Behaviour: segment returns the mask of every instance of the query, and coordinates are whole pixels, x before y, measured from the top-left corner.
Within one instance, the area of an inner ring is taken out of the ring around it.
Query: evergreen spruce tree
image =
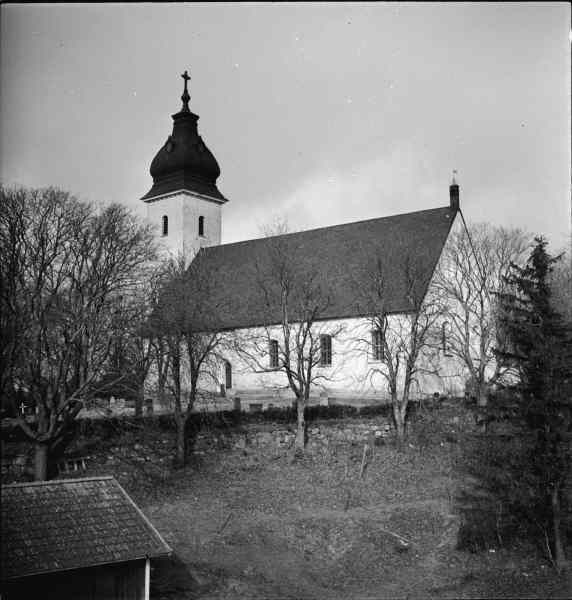
[[[521,515],[526,515],[542,529],[553,561],[559,569],[565,564],[563,533],[564,522],[562,517],[565,500],[564,488],[570,475],[572,416],[572,339],[570,328],[561,317],[562,307],[553,306],[549,279],[553,266],[561,259],[546,253],[547,242],[542,238],[535,238],[535,244],[525,267],[513,265],[506,279],[507,291],[499,296],[499,315],[501,330],[507,341],[502,357],[511,361],[518,379],[518,396],[509,404],[491,406],[493,411],[502,409],[526,441],[524,447],[528,460],[520,464],[526,472],[514,475],[519,477]]]

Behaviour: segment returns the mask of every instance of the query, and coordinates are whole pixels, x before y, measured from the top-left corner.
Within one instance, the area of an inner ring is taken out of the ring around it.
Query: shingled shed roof
[[[167,555],[172,551],[151,524],[115,479],[111,477],[73,479],[3,486],[1,512],[2,538],[2,579],[7,580],[33,575],[88,567]]]
[[[329,298],[328,306],[320,315],[320,319],[333,319],[364,316],[363,302],[360,303],[359,291],[372,282],[375,262],[379,259],[386,285],[386,308],[389,313],[410,312],[416,308],[412,302],[405,269],[406,263],[415,275],[415,297],[423,298],[457,212],[448,207],[438,208],[276,236],[205,248],[199,252],[189,273],[207,273],[216,284],[209,289],[209,301],[219,326],[225,330],[280,323],[280,309],[278,305],[269,308],[260,284],[261,273],[272,279],[272,249],[279,245],[288,256],[288,262],[297,270],[296,279],[303,280],[310,274]]]

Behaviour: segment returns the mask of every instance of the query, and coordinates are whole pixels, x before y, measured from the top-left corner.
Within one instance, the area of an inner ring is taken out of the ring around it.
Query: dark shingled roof
[[[271,253],[277,244],[286,249],[290,264],[298,270],[297,278],[302,281],[307,274],[315,274],[315,282],[328,293],[330,303],[319,319],[330,319],[363,316],[365,311],[360,307],[359,290],[370,283],[378,257],[387,284],[386,308],[388,312],[410,312],[414,307],[407,290],[406,261],[414,271],[416,280],[415,298],[423,298],[457,212],[448,206],[438,208],[276,236],[205,248],[199,252],[193,263],[196,272],[207,273],[216,284],[209,292],[210,305],[216,314],[218,325],[224,329],[233,329],[281,322],[279,306],[268,309],[260,284],[260,273],[271,273]]]
[[[115,479],[111,477],[73,479],[3,486],[1,512],[2,538],[1,545],[2,567],[2,580],[8,580],[26,576],[167,555],[172,551]]]

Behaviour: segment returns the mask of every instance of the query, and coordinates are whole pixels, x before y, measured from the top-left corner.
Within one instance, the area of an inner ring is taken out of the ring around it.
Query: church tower
[[[147,204],[147,217],[150,223],[155,226],[163,246],[175,257],[183,254],[188,265],[200,248],[221,244],[222,205],[228,201],[217,188],[216,181],[220,174],[220,168],[214,156],[207,147],[198,133],[197,126],[198,116],[190,111],[189,104],[190,98],[187,87],[190,78],[186,70],[182,77],[184,81],[184,91],[181,98],[183,103],[181,110],[172,116],[173,122],[172,133],[155,156],[150,167],[150,173],[153,179],[153,186],[142,199]]]

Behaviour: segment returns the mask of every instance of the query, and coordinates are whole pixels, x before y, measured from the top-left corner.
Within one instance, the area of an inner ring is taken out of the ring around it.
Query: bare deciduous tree
[[[410,305],[410,310],[395,314],[388,311],[388,291],[389,283],[383,267],[383,262],[379,257],[373,258],[362,281],[367,281],[366,286],[361,286],[358,292],[358,304],[362,313],[366,315],[369,322],[370,339],[361,338],[360,341],[373,351],[375,360],[369,368],[368,377],[374,387],[378,385],[377,380],[385,381],[389,391],[397,436],[400,441],[405,438],[407,413],[413,387],[422,373],[435,373],[435,337],[439,322],[442,316],[442,308],[431,288],[425,295],[422,275],[407,255],[397,271],[404,280],[407,299]]]
[[[218,307],[213,305],[213,294],[209,293],[214,283],[197,256],[187,268],[183,257],[169,262],[166,268],[164,282],[156,308],[149,322],[149,333],[157,349],[164,351],[158,353],[158,378],[163,377],[174,403],[174,412],[177,429],[176,463],[184,466],[189,452],[185,433],[187,421],[195,405],[198,395],[200,379],[209,376],[220,359],[218,351],[223,342],[223,336],[218,326],[217,311]],[[189,381],[188,400],[185,410],[183,400],[183,386],[187,372]]]
[[[289,388],[294,395],[297,417],[296,454],[303,454],[306,442],[305,410],[308,405],[312,388],[330,377],[328,369],[332,362],[331,343],[342,331],[342,325],[333,327],[322,322],[330,304],[330,293],[319,281],[318,274],[297,262],[285,236],[277,236],[269,240],[267,258],[257,264],[257,285],[263,298],[264,314],[260,315],[264,323],[257,334],[250,330],[248,334],[249,339],[236,345],[237,350],[256,373],[281,372],[285,377],[284,387]]]
[[[452,233],[445,250],[440,271],[436,274],[435,283],[442,297],[444,313],[448,326],[445,352],[460,360],[467,370],[480,406],[486,405],[489,387],[502,380],[509,368],[506,362],[498,359],[495,348],[502,348],[504,343],[502,333],[497,326],[498,319],[496,294],[502,291],[505,277],[512,263],[521,263],[529,243],[529,236],[517,229],[507,229],[480,223],[469,228],[469,232],[464,228]]]
[[[562,260],[556,264],[550,278],[550,284],[554,309],[558,312],[569,325],[572,325],[572,253],[569,248],[567,253],[562,251]]]
[[[120,300],[120,312],[115,324],[114,345],[105,379],[110,382],[107,393],[135,399],[135,416],[142,416],[145,397],[145,381],[152,365],[157,359],[157,354],[161,341],[151,335],[148,329],[149,318],[157,306],[158,296],[163,278],[162,266],[150,266],[142,275],[137,286],[127,295],[123,295]]]
[[[100,378],[116,338],[117,325],[121,318],[121,296],[131,293],[145,265],[155,256],[152,232],[136,220],[124,207],[113,205],[100,209],[76,199],[69,194],[52,188],[39,190],[11,189],[2,187],[0,191],[0,251],[3,257],[0,278],[3,347],[0,368],[3,396],[18,394],[25,397],[34,405],[35,415],[32,421],[19,414],[18,423],[36,447],[35,479],[46,479],[49,452],[56,447],[85,400],[96,393],[95,384]]]

